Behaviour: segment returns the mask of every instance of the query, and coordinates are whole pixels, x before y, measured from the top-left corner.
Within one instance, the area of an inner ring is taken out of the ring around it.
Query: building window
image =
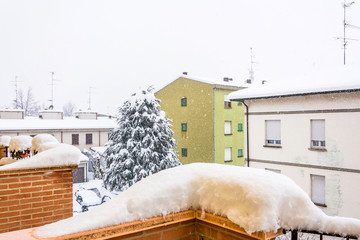
[[[88,134],[86,134],[86,144],[92,144],[92,134],[90,133]]]
[[[325,120],[311,120],[311,148],[321,149],[325,149]]]
[[[231,102],[228,97],[228,95],[224,95],[224,108],[231,108]]]
[[[187,130],[187,123],[181,123],[181,128],[182,132],[186,132]]]
[[[242,123],[238,123],[238,131],[243,131],[243,124]]]
[[[182,157],[187,157],[187,148],[181,148],[181,153]]]
[[[225,160],[223,161],[227,162],[232,161],[231,156],[231,148],[225,148]]]
[[[72,145],[79,145],[79,134],[72,134]]]
[[[266,140],[265,145],[272,146],[279,146],[281,145],[281,141],[280,120],[267,120],[265,121],[266,125]]]
[[[238,149],[238,157],[243,157],[243,149]]]
[[[182,97],[181,100],[181,106],[187,106],[187,98],[186,97]]]
[[[314,203],[318,205],[325,206],[325,176],[315,175],[311,175],[311,198]]]
[[[225,121],[225,135],[231,135],[232,134],[231,129],[231,121]]]

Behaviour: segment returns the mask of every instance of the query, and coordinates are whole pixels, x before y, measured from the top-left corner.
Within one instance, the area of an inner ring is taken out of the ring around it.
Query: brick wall
[[[39,226],[66,218],[71,217],[73,213],[72,210],[73,205],[72,190],[72,170],[77,168],[76,164],[71,166],[49,167],[29,169],[0,170],[0,233],[22,229],[31,228]]]
[[[143,221],[136,221],[109,227],[87,231],[53,238],[47,238],[43,240],[81,240],[100,239],[123,240],[212,240],[272,240],[277,236],[282,234],[281,228],[277,233],[272,233],[256,232],[250,235],[246,233],[244,229],[224,217],[214,215],[210,213],[201,214],[203,212],[196,210],[188,210],[181,212],[147,219]],[[31,240],[42,240],[36,234],[35,229],[24,229],[24,230],[0,234],[0,240],[14,239]]]

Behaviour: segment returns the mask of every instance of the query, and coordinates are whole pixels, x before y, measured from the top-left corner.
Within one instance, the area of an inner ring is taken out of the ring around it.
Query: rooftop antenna
[[[337,39],[343,40],[343,51],[344,49],[343,57],[344,58],[343,60],[345,66],[346,62],[346,47],[349,40],[354,40],[356,41],[358,39],[354,39],[348,38],[346,36],[346,29],[347,27],[351,27],[360,29],[360,27],[353,25],[350,24],[346,22],[346,9],[350,7],[351,5],[355,3],[354,1],[350,2],[348,2],[345,0],[344,0],[343,7],[344,16],[343,25],[343,37],[338,37]]]
[[[89,100],[88,101],[89,105],[88,110],[91,110],[91,94],[94,92],[90,91],[95,88],[90,86],[89,89],[89,93],[88,91],[89,95]]]
[[[50,83],[51,87],[51,99],[49,100],[51,104],[49,108],[53,109],[54,105],[54,81],[59,81],[61,80],[54,79],[54,74],[55,74],[54,72],[50,72],[51,74],[51,85]]]
[[[18,84],[19,82],[23,82],[24,81],[20,81],[18,80],[19,76],[15,76],[15,80],[14,81],[10,81],[14,83],[13,87],[14,85],[15,87],[15,95],[16,93],[15,102],[15,109],[18,109],[19,105],[18,100]]]
[[[250,49],[250,61],[251,59],[250,64],[249,77],[246,81],[246,83],[252,84],[254,81],[254,74],[253,65],[255,62],[253,60],[253,56],[254,58],[252,47]]]

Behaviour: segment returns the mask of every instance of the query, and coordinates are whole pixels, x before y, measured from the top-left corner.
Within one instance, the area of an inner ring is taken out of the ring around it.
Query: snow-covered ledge
[[[53,148],[39,153],[31,158],[17,161],[0,167],[0,233],[22,229],[32,228],[64,219],[72,216],[73,198],[72,190],[73,180],[72,171],[78,168],[78,164],[80,155],[80,151],[74,147],[62,144],[52,145]]]

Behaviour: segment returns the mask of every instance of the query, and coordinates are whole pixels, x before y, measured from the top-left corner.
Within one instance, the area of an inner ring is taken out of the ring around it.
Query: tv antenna
[[[18,100],[18,84],[19,82],[23,82],[24,81],[20,81],[18,80],[19,76],[15,76],[15,80],[10,82],[14,83],[13,87],[14,85],[15,87],[15,95],[16,93],[15,102],[15,109],[18,109],[19,105]]]
[[[95,88],[90,86],[89,89],[89,93],[88,91],[89,95],[89,100],[88,101],[89,105],[88,110],[91,110],[91,96],[93,92],[92,93],[92,89],[93,89]]]
[[[254,55],[253,54],[253,50],[251,46],[250,51],[250,64],[249,77],[246,81],[246,83],[251,84],[254,82],[254,74],[253,65],[255,62],[253,60]]]
[[[54,72],[50,72],[51,74],[51,85],[50,83],[51,87],[51,99],[49,100],[51,104],[49,108],[52,109],[54,108],[54,84],[55,86],[54,82],[56,81],[60,81],[61,80],[54,79],[54,74],[55,74]]]
[[[360,27],[350,24],[346,22],[346,9],[350,7],[350,6],[356,2],[353,1],[351,2],[347,2],[346,0],[344,0],[343,7],[344,16],[343,25],[343,37],[339,37],[336,39],[339,39],[343,41],[343,51],[344,49],[343,57],[344,58],[343,60],[345,66],[346,62],[346,48],[349,40],[357,41],[358,39],[347,38],[346,35],[346,28],[348,27],[360,29]]]

